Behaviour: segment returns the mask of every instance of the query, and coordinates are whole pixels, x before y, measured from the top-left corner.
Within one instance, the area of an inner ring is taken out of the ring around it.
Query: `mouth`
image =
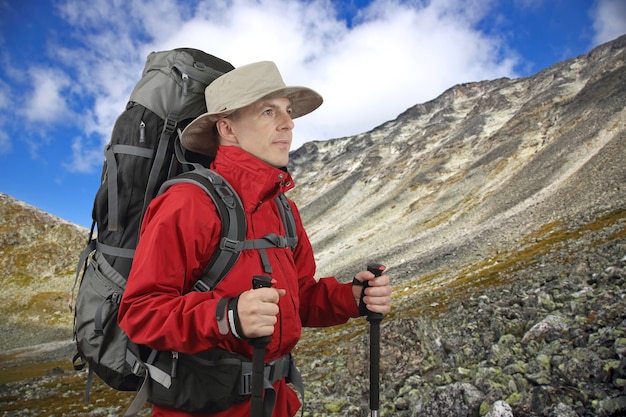
[[[279,147],[290,147],[291,143],[290,141],[285,140],[283,141],[275,141],[274,144],[275,145]]]

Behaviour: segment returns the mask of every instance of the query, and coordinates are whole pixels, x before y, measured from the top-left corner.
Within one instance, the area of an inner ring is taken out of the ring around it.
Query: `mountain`
[[[373,130],[355,136],[308,143],[293,152],[289,167],[298,185],[289,195],[297,202],[316,253],[319,277],[334,275],[346,282],[370,260],[386,264],[394,283],[394,309],[383,321],[381,409],[386,416],[538,416],[557,417],[626,415],[626,89],[626,35],[527,78],[490,80],[454,86],[433,100],[415,106]],[[70,337],[71,313],[66,311],[76,259],[88,232],[0,194],[0,275],[4,287],[2,305],[4,339],[0,350]],[[367,414],[367,321],[360,319],[335,328],[306,330],[296,352],[308,392],[306,408],[315,415],[361,416]],[[18,382],[5,389],[16,408],[28,388]],[[54,398],[54,389],[40,389],[39,398]],[[81,415],[65,410],[62,415]]]
[[[624,206],[626,170],[625,135],[626,105],[625,36],[580,57],[560,63],[528,78],[487,81],[454,86],[432,101],[411,107],[396,119],[355,137],[308,143],[293,153],[290,168],[298,184],[292,197],[298,202],[311,238],[315,243],[320,271],[324,274],[340,272],[349,276],[369,258],[379,259],[393,268],[395,279],[404,280],[434,272],[444,256],[448,267],[481,261],[495,250],[517,249],[521,239],[551,224],[563,224],[572,219],[611,211]]]

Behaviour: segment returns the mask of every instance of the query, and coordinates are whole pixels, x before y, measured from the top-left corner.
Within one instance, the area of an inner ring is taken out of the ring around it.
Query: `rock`
[[[502,401],[496,401],[484,417],[514,417],[512,409],[506,402]]]
[[[575,410],[571,406],[561,403],[559,403],[549,408],[547,412],[546,417],[579,417]]]
[[[528,343],[532,340],[537,341],[549,341],[555,338],[568,329],[568,324],[563,319],[563,318],[556,315],[549,315],[540,322],[536,324],[526,333],[522,339],[522,343]]]
[[[618,396],[620,397],[610,398],[604,399],[597,402],[597,411],[598,415],[607,416],[611,416],[626,415],[626,396]]]

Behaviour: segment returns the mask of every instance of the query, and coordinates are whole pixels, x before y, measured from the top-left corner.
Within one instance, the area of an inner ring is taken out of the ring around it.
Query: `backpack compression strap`
[[[164,125],[158,143],[152,166],[149,175],[144,197],[144,201],[142,211],[142,217],[146,210],[149,203],[155,195],[159,175],[166,162],[167,150],[172,134],[175,132],[179,116],[177,110],[171,110],[164,121]],[[186,83],[184,80],[184,90],[186,90]]]
[[[118,231],[120,221],[119,216],[118,185],[117,181],[118,177],[118,172],[116,154],[124,154],[131,155],[148,159],[152,158],[154,154],[154,150],[137,146],[118,144],[114,145],[108,144],[105,148],[105,156],[108,174],[107,177],[108,201],[109,207],[108,230],[112,232]]]

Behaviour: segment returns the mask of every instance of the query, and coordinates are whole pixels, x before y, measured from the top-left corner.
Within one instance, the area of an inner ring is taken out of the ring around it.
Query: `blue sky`
[[[293,150],[309,140],[322,140],[362,133],[392,119],[411,106],[431,100],[456,83],[529,76],[556,63],[588,52],[594,47],[626,33],[626,0],[357,0],[353,1],[313,0],[0,0],[0,191],[74,223],[89,227],[93,198],[99,184],[103,148],[140,74],[148,52],[183,47],[195,47],[225,59],[237,66],[261,60],[275,60],[288,84],[309,86],[324,95],[325,104],[314,113],[296,121]]]

